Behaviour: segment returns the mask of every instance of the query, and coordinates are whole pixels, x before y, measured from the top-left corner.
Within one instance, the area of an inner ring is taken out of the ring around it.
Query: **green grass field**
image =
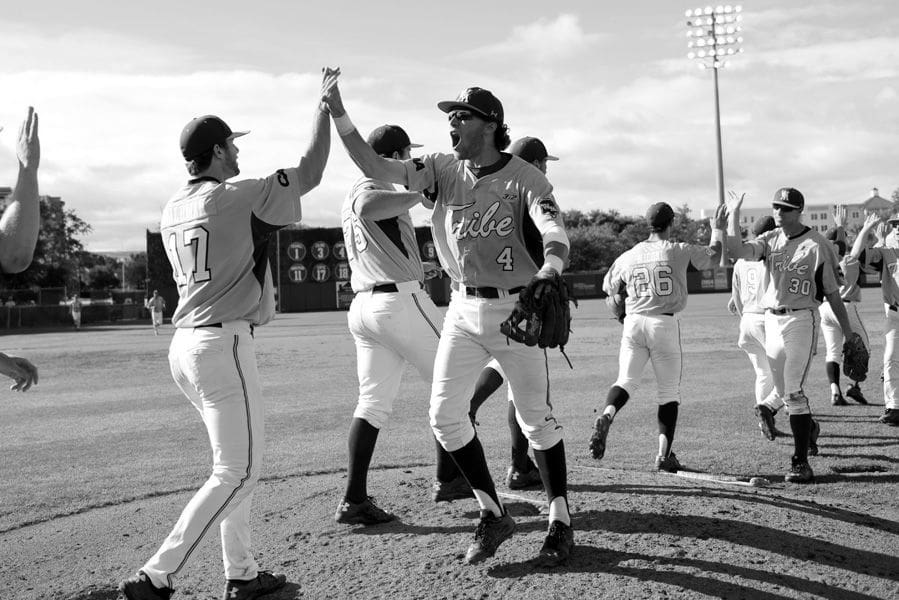
[[[28,536],[29,530],[57,522],[64,528],[67,516],[169,496],[186,498],[208,475],[211,460],[204,429],[192,406],[180,394],[169,376],[166,354],[172,330],[168,323],[159,337],[147,326],[117,326],[2,336],[2,351],[30,358],[40,369],[40,384],[25,394],[4,393],[0,407],[0,524],[0,564],[8,564],[19,550],[10,541],[26,536],[39,554],[42,541]],[[812,459],[818,484],[803,487],[782,484],[792,447],[792,438],[762,439],[753,414],[752,373],[746,356],[736,347],[737,319],[726,312],[727,295],[693,295],[681,319],[685,353],[681,411],[674,448],[685,467],[706,472],[767,477],[797,501],[825,504],[875,516],[889,527],[884,556],[899,557],[899,430],[875,422],[884,409],[879,376],[883,345],[880,289],[865,289],[861,312],[872,341],[872,373],[862,387],[872,406],[830,407],[822,354],[818,353],[805,389],[822,427],[820,456]],[[346,433],[355,403],[356,385],[354,349],[343,312],[286,314],[257,332],[259,366],[267,397],[265,480],[281,481],[323,478],[338,490],[346,460]],[[568,353],[575,368],[570,370],[559,352],[550,351],[553,403],[565,430],[571,479],[590,477],[591,469],[614,485],[615,474],[650,472],[657,447],[655,387],[650,368],[644,375],[644,384],[615,420],[601,464],[588,457],[587,445],[595,412],[616,376],[620,328],[600,301],[584,301],[576,311]],[[392,421],[380,437],[373,468],[417,469],[432,464],[433,443],[427,423],[428,386],[408,368]],[[508,455],[504,392],[499,392],[481,409],[479,432],[497,481],[502,477]],[[158,515],[157,530],[147,532],[144,554],[156,547],[178,512]],[[572,486],[572,503],[580,510],[598,510],[586,494],[579,500],[579,486]],[[383,490],[373,474],[370,493],[396,495],[397,489]],[[340,498],[336,493],[320,500],[328,515]],[[128,563],[110,576],[124,575],[140,565]],[[889,586],[864,597],[889,597]],[[779,429],[789,430],[785,417],[779,416]]]

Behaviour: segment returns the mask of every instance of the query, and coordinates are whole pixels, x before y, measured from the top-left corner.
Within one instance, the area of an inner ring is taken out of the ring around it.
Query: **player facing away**
[[[881,287],[886,321],[883,366],[883,390],[885,410],[879,421],[889,426],[899,426],[899,248],[891,247],[866,247],[869,235],[881,221],[876,213],[868,214],[849,254],[850,258],[859,260],[861,264],[877,269],[880,273]],[[899,213],[888,220],[888,224],[895,230],[899,230]]]
[[[834,206],[834,219],[835,227],[829,229],[824,237],[835,245],[839,259],[839,268],[842,275],[842,280],[839,292],[854,332],[860,334],[866,347],[870,349],[868,335],[859,315],[857,305],[861,300],[861,289],[859,285],[860,267],[858,260],[847,255],[847,238],[844,226],[846,219],[847,210],[845,205]],[[821,331],[824,339],[825,351],[825,369],[831,389],[831,404],[835,406],[844,406],[848,404],[843,395],[840,386],[840,371],[842,364],[842,347],[845,340],[837,319],[827,302],[819,306],[821,321]],[[858,382],[852,382],[845,394],[860,404],[867,404]]]
[[[710,222],[713,231],[710,247],[674,242],[670,238],[675,213],[668,203],[661,202],[651,206],[645,215],[650,231],[648,239],[639,243],[616,259],[604,278],[603,289],[609,296],[626,294],[625,303],[627,313],[624,319],[620,348],[618,378],[609,390],[602,412],[595,422],[589,446],[593,459],[602,459],[605,453],[607,436],[614,418],[636,390],[646,363],[651,362],[658,386],[658,454],[655,461],[655,469],[674,473],[683,468],[672,450],[678,415],[683,358],[678,313],[684,309],[688,299],[686,273],[691,262],[697,269],[713,268],[719,262],[727,214],[722,205]]]
[[[783,407],[783,401],[775,392],[773,375],[771,371],[765,348],[766,339],[765,330],[765,311],[763,299],[768,283],[768,274],[765,262],[739,259],[734,263],[732,279],[732,295],[728,306],[732,313],[740,315],[740,323],[738,345],[747,355],[755,373],[755,412],[761,432],[769,440],[774,440],[778,433],[775,424],[775,415],[779,409]],[[753,237],[757,237],[776,228],[774,217],[766,216],[754,222],[752,229]]]
[[[507,419],[511,440],[511,463],[507,469],[505,481],[506,486],[513,490],[539,488],[542,484],[539,470],[528,455],[529,446],[527,438],[518,423],[513,399],[509,396],[508,401]],[[471,399],[469,414],[471,419],[476,422],[477,412],[482,404],[503,384],[505,377],[498,363],[494,358],[481,373],[474,393]],[[543,142],[536,137],[524,137],[513,142],[509,148],[510,153],[533,165],[543,173],[547,173],[547,162],[560,160],[556,157],[549,155]]]
[[[777,228],[752,240],[742,241],[738,234],[739,210],[743,197],[730,193],[729,203],[732,217],[727,238],[728,250],[735,259],[764,260],[768,273],[768,284],[763,300],[765,315],[766,352],[774,379],[775,391],[784,402],[794,439],[794,452],[791,459],[791,467],[785,478],[786,482],[809,483],[814,481],[814,475],[808,460],[808,454],[817,454],[818,423],[813,420],[808,400],[802,389],[817,345],[818,305],[826,298],[847,337],[853,332],[839,290],[838,260],[832,246],[824,237],[800,222],[805,198],[796,188],[785,187],[777,190],[772,201],[773,214]]]
[[[437,107],[448,115],[452,154],[435,153],[403,162],[378,156],[356,131],[336,93],[330,96],[332,117],[350,156],[367,176],[403,185],[423,192],[432,205],[432,231],[440,260],[452,280],[453,294],[446,314],[435,361],[429,417],[437,439],[452,456],[475,493],[481,512],[474,539],[465,555],[466,563],[478,563],[494,555],[499,545],[513,534],[516,524],[499,500],[480,442],[468,414],[472,383],[488,359],[496,358],[508,378],[519,422],[533,449],[549,503],[549,529],[537,559],[548,567],[567,560],[574,544],[567,498],[567,477],[562,427],[553,416],[546,355],[541,348],[508,343],[499,326],[510,314],[520,290],[534,279],[561,272],[568,253],[568,240],[549,182],[539,170],[502,150],[510,144],[501,103],[490,91],[474,86],[463,91],[455,100],[440,102]],[[533,239],[526,236],[528,229],[534,232]]]
[[[83,304],[78,294],[75,294],[70,303],[70,309],[74,327],[76,330],[80,330],[81,325]]]
[[[158,290],[154,290],[152,296],[146,300],[145,306],[150,311],[152,323],[155,335],[159,335],[159,327],[161,327],[163,323],[163,316],[166,305],[164,298],[158,294]]]
[[[409,210],[425,199],[420,193],[398,189],[392,184],[363,176],[354,183],[343,204],[341,212],[343,235],[351,270],[351,284],[355,294],[347,319],[356,346],[358,386],[358,399],[348,435],[349,464],[346,491],[333,518],[340,523],[369,525],[391,521],[396,517],[377,506],[367,492],[367,475],[379,432],[388,423],[400,386],[405,363],[413,365],[426,382],[431,383],[439,334],[443,324],[443,316],[423,288],[425,275]],[[449,455],[438,443],[435,500],[443,501],[472,496],[472,491]],[[412,144],[406,132],[397,125],[385,125],[374,129],[367,141],[379,156],[399,160],[410,160]]]
[[[186,505],[168,537],[135,576],[122,582],[118,588],[130,600],[170,598],[176,578],[206,534],[219,528],[226,581],[224,599],[253,599],[284,586],[286,577],[259,569],[252,548],[249,520],[252,497],[261,471],[264,442],[264,412],[261,381],[257,369],[253,330],[274,317],[274,295],[267,249],[270,236],[281,227],[301,220],[301,197],[319,184],[330,148],[330,125],[326,106],[319,101],[315,111],[311,143],[296,167],[282,168],[265,178],[227,182],[239,174],[238,149],[233,140],[247,132],[233,132],[221,118],[209,115],[191,120],[181,133],[181,150],[191,179],[172,196],[162,211],[161,232],[180,297],[172,320],[176,328],[170,347],[169,362],[174,381],[202,416],[213,452],[213,473]],[[326,70],[322,84],[322,97],[326,96],[337,75]]]

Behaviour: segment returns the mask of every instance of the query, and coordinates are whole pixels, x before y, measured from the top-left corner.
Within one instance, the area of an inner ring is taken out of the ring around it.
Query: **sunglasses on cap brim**
[[[798,210],[797,207],[778,204],[773,204],[772,207],[775,210],[779,210],[782,212],[792,212]]]

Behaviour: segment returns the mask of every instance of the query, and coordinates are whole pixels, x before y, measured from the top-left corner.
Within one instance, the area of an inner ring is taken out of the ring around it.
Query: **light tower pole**
[[[743,51],[741,46],[743,38],[739,35],[742,29],[739,24],[742,20],[742,6],[720,5],[714,8],[710,6],[703,8],[690,9],[685,11],[689,52],[688,58],[697,60],[701,69],[711,69],[713,73],[715,129],[716,141],[717,175],[716,179],[719,205],[725,203],[722,140],[720,118],[719,83],[718,70],[726,65],[725,57],[732,56]],[[726,267],[726,255],[722,252],[720,267]]]

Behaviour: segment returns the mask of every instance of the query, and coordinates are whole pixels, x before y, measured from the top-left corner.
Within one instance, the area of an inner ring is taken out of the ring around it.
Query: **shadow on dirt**
[[[684,557],[657,556],[635,553],[612,551],[589,546],[577,545],[568,564],[554,569],[554,573],[578,572],[593,573],[606,573],[613,576],[633,578],[640,581],[652,581],[695,592],[705,597],[740,598],[759,600],[779,600],[790,596],[759,590],[752,583],[743,584],[716,579],[707,575],[694,575],[687,571],[701,571],[705,573],[719,573],[724,576],[788,588],[820,598],[858,600],[871,600],[872,596],[834,587],[830,585],[787,575],[773,573],[766,569],[758,569]],[[535,569],[534,560],[517,563],[505,564],[488,569],[488,575],[499,578],[519,578],[533,573]],[[642,515],[652,517],[669,518],[665,515]]]

